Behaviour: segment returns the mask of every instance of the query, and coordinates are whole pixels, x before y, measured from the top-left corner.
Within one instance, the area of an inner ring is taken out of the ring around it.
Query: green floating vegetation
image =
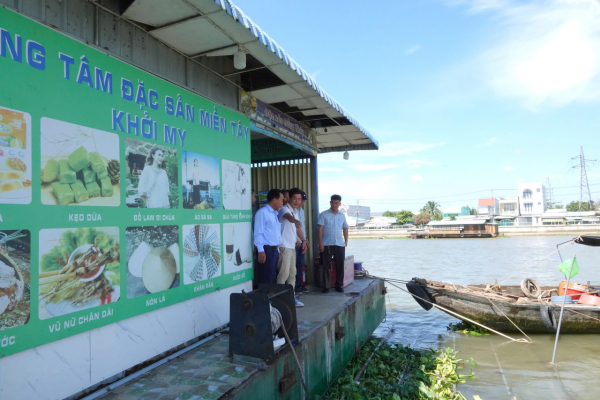
[[[455,387],[469,379],[475,379],[475,375],[472,371],[468,374],[459,374],[463,364],[467,363],[472,368],[477,366],[473,359],[463,360],[457,357],[457,352],[450,348],[438,350],[419,350],[399,344],[383,343],[373,356],[358,383],[354,381],[355,377],[364,365],[379,341],[373,339],[368,341],[337,379],[322,399],[327,400],[365,399],[374,400],[413,400],[430,399],[467,400]],[[474,396],[474,400],[481,400],[479,396]]]
[[[460,333],[467,335],[474,336],[489,336],[490,334],[488,330],[477,325],[472,324],[464,321],[461,321],[457,323],[451,323],[447,326],[447,330]]]

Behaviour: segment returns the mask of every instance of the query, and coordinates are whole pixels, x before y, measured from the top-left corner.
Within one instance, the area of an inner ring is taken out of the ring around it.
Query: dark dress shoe
[[[337,292],[344,293],[344,289],[342,288],[341,288],[336,287],[335,290]]]
[[[328,293],[329,291],[329,289],[327,288],[323,288],[322,291],[322,293]]]

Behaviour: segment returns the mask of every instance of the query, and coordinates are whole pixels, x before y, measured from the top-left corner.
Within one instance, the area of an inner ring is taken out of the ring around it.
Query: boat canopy
[[[600,247],[600,236],[581,236],[575,240],[575,242],[580,244],[597,247]]]

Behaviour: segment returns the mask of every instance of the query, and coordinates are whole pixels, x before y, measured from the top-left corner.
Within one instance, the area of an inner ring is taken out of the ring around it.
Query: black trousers
[[[331,279],[330,266],[332,257],[334,260],[336,271],[336,277],[335,288],[343,288],[344,274],[345,247],[332,245],[333,246],[324,246],[324,250],[321,254],[321,264],[324,270],[324,288],[331,288]]]
[[[276,246],[269,246],[265,245],[264,250],[266,257],[265,263],[257,263],[258,281],[259,286],[262,283],[276,284],[277,272],[277,265],[279,258],[279,252]]]
[[[193,187],[192,198],[192,202],[195,204],[200,204],[201,202],[200,189],[200,185],[194,185]]]

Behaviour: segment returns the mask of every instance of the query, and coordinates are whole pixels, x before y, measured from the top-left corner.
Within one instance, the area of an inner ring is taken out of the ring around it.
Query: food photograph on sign
[[[185,285],[217,277],[221,275],[221,251],[220,228],[220,224],[206,224],[202,225],[184,225],[183,228],[183,276]]]
[[[133,298],[159,292],[178,287],[180,282],[179,275],[180,258],[179,253],[179,226],[146,226],[144,227],[130,227],[126,229],[127,265],[127,298]]]
[[[32,191],[31,187],[32,183],[31,142],[31,118],[29,114],[0,107],[0,204],[27,204],[31,203]]]
[[[29,230],[0,230],[0,331],[25,324],[29,321],[30,315],[30,257],[31,253],[30,249],[31,239]]]
[[[252,267],[253,258],[252,237],[251,222],[243,222],[241,223],[227,223],[223,224],[223,237],[225,253],[224,262],[224,269],[226,274],[237,272]]]
[[[178,208],[179,195],[178,186],[178,173],[177,150],[164,146],[159,146],[153,143],[132,139],[126,139],[125,159],[126,167],[126,202],[128,207],[139,208]]]
[[[250,165],[228,160],[222,160],[223,186],[223,208],[229,210],[245,210],[251,208],[251,197],[250,174]]]
[[[221,209],[221,191],[219,165],[219,160],[215,157],[184,151],[182,153],[182,183],[183,207],[187,209]]]
[[[41,189],[42,203],[50,205],[62,205],[103,206],[116,207],[120,205],[121,199],[119,181],[120,168],[119,159],[119,136],[114,133],[106,132],[49,118],[42,118],[41,125],[41,169],[40,173],[42,182]]]
[[[119,227],[99,227],[93,228],[59,229],[44,229],[39,232],[39,252],[40,256],[39,271],[39,318],[43,320],[115,302],[120,299],[120,260]]]

